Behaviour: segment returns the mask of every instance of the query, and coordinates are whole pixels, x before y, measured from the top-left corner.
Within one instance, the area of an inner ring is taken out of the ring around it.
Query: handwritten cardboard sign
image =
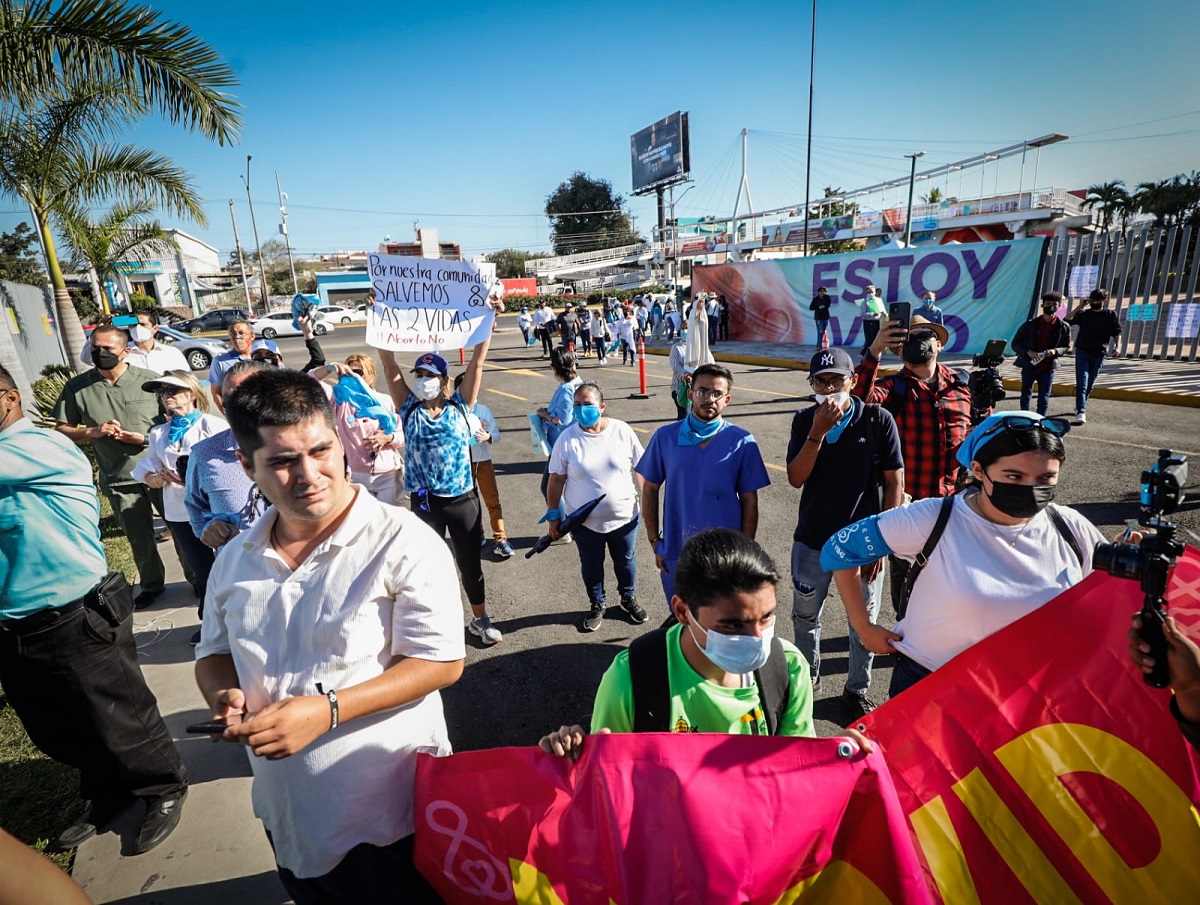
[[[368,268],[374,294],[374,304],[368,311],[366,339],[369,345],[381,349],[418,352],[460,348],[477,344],[491,333],[495,312],[488,303],[489,281],[469,262],[368,254]]]

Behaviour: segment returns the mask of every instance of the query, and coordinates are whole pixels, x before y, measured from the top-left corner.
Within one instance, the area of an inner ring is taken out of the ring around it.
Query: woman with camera
[[[1068,421],[1020,411],[991,415],[969,434],[957,452],[959,462],[971,471],[975,483],[959,494],[942,499],[927,499],[859,521],[830,538],[822,550],[821,567],[833,572],[850,622],[868,650],[878,654],[896,654],[890,692],[893,697],[968,648],[1038,608],[1091,573],[1093,549],[1105,538],[1084,516],[1052,502],[1066,453],[1062,437],[1069,429]],[[891,631],[869,621],[859,578],[860,568],[888,553],[915,564],[905,591],[910,596],[905,617]]]

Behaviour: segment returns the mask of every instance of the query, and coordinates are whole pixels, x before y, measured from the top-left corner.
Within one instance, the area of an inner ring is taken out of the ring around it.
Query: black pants
[[[423,498],[416,494],[410,495],[411,509],[442,538],[448,533],[453,545],[454,556],[469,603],[473,606],[483,606],[485,599],[484,579],[481,564],[481,546],[483,538],[482,511],[478,495],[474,489],[453,499],[429,494]]]
[[[131,616],[115,629],[92,609],[83,606],[43,630],[20,636],[0,628],[0,684],[34,744],[50,758],[80,769],[80,794],[103,810],[120,810],[134,797],[153,799],[184,790],[188,776],[137,661]]]
[[[416,868],[413,862],[414,836],[409,835],[386,847],[363,843],[350,850],[339,864],[330,872],[315,878],[298,878],[287,869],[277,865],[281,881],[296,905],[413,905],[443,901]]]
[[[901,599],[905,580],[911,567],[911,563],[895,556],[889,555],[889,565],[890,587],[892,604],[898,620],[904,618],[906,608]]]
[[[924,678],[930,675],[931,671],[917,663],[898,651],[893,653],[894,663],[889,689],[889,698],[893,698],[914,685]]]
[[[682,420],[686,417],[688,413],[688,409],[679,405],[676,401],[675,405],[676,411],[676,420]]]
[[[551,352],[553,347],[552,340],[552,335],[544,326],[540,331],[540,337],[542,344],[543,354],[548,356]]]
[[[215,559],[215,551],[206,545],[196,537],[189,522],[168,521],[176,551],[189,574],[188,578],[199,600],[199,615],[203,616],[203,603],[206,591],[208,578]]]

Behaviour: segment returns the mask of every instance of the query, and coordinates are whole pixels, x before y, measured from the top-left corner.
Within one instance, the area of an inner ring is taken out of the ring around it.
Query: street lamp
[[[910,246],[911,242],[912,222],[912,213],[915,184],[916,164],[917,159],[924,156],[926,152],[921,151],[911,154],[903,155],[911,160],[911,167],[909,185],[907,210],[905,236],[904,243],[906,248]]]
[[[269,313],[269,288],[256,223],[250,185],[250,169],[251,155],[247,154],[247,169],[245,177],[241,177],[246,188],[253,230],[259,262],[260,278],[262,282],[262,290],[263,314]]]

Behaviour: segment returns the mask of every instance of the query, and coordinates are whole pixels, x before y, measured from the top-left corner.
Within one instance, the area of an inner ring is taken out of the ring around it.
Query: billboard
[[[690,171],[690,144],[687,112],[676,112],[631,136],[632,183],[634,194],[639,194],[659,185],[684,179]]]

